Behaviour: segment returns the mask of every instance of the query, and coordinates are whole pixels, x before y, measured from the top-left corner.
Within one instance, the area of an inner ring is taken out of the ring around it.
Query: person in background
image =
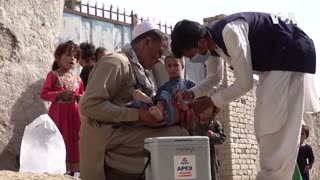
[[[100,59],[91,71],[86,92],[80,101],[81,122],[80,139],[80,167],[81,171],[80,178],[83,180],[136,180],[143,171],[144,167],[144,139],[150,137],[173,136],[184,136],[188,135],[187,130],[179,125],[175,125],[163,127],[165,123],[163,119],[157,119],[146,109],[142,107],[140,109],[127,107],[128,103],[133,102],[133,90],[138,89],[150,97],[156,95],[153,81],[149,71],[159,60],[168,44],[164,39],[163,33],[154,25],[150,22],[146,21],[139,24],[132,29],[132,39],[131,43],[124,46],[121,53],[113,53]],[[193,117],[192,111],[186,118]]]
[[[185,66],[182,59],[178,58],[176,58],[172,53],[168,53],[170,54],[166,56],[164,60],[165,64],[165,69],[169,77],[169,80],[162,85],[157,89],[157,93],[158,95],[161,91],[165,90],[171,94],[173,90],[177,88],[180,89],[184,89],[186,90],[191,88],[195,86],[195,82],[191,80],[187,79],[183,79],[183,74],[182,74],[185,67]]]
[[[79,63],[83,68],[81,71],[80,76],[84,84],[84,89],[86,89],[88,78],[91,71],[96,62],[95,51],[95,47],[93,44],[85,42],[84,42],[80,44],[81,52],[81,59],[79,62]]]
[[[303,180],[309,180],[309,172],[314,162],[314,156],[313,151],[311,146],[303,142],[309,137],[309,129],[306,125],[302,125],[302,130],[301,132],[300,145],[297,160],[297,164],[298,164],[301,175]]]
[[[226,138],[223,128],[221,124],[217,119],[216,116],[217,112],[212,112],[213,108],[210,108],[200,114],[200,118],[196,118],[195,121],[195,126],[193,129],[189,130],[190,135],[193,136],[207,136],[209,137],[210,149],[210,154],[211,174],[212,180],[220,180],[219,169],[220,164],[218,160],[215,148],[215,145],[223,144]]]
[[[81,58],[79,62],[79,64],[83,67],[89,66],[93,66],[96,62],[95,51],[96,51],[95,46],[91,43],[84,42],[80,44],[81,52]]]
[[[169,77],[169,80],[162,85],[157,89],[157,94],[156,98],[160,96],[164,91],[171,95],[174,89],[187,90],[195,86],[195,82],[191,80],[183,78],[183,74],[182,74],[185,67],[185,66],[182,59],[178,58],[175,57],[172,53],[168,53],[164,60],[165,65],[165,69]],[[182,101],[184,100],[180,98],[178,99],[173,101],[175,106],[178,107],[179,118],[178,121],[184,125],[188,129],[191,127],[193,127],[193,123],[183,121],[184,119],[185,114],[183,114],[189,110],[190,110],[188,106],[187,108]]]
[[[96,61],[100,61],[98,60],[100,59],[104,56],[108,54],[108,50],[106,48],[102,47],[98,47],[95,52],[95,55]]]
[[[84,94],[83,84],[79,76],[72,75],[72,70],[81,57],[81,51],[78,45],[74,44],[72,41],[68,41],[59,45],[56,49],[54,55],[55,59],[51,70],[48,74],[41,90],[40,97],[44,100],[51,102],[48,114],[58,128],[64,140],[66,147],[66,164],[67,174],[71,175],[73,176],[75,172],[79,172],[79,141],[80,119],[80,114],[78,108],[78,103],[80,96]]]
[[[259,12],[243,12],[229,15],[213,24],[203,27],[199,23],[187,20],[178,21],[171,34],[171,50],[178,57],[186,56],[195,61],[206,59],[211,55],[217,55],[221,57],[232,66],[235,80],[231,85],[214,94],[210,98],[197,99],[208,92],[192,90],[184,92],[189,99],[194,99],[190,104],[196,115],[209,108],[220,108],[244,95],[253,88],[253,74],[259,75],[259,81],[256,90],[256,100],[254,118],[254,128],[260,151],[260,170],[257,176],[257,180],[268,180],[272,179],[291,180],[298,152],[300,134],[303,116],[307,109],[304,104],[308,104],[306,96],[311,95],[304,92],[311,84],[305,81],[307,74],[314,74],[316,69],[316,55],[313,41],[295,24],[287,20],[283,21],[279,18],[275,18],[272,14]],[[313,100],[319,104],[318,98]],[[213,86],[209,81],[208,87]],[[311,112],[317,112],[314,108]]]

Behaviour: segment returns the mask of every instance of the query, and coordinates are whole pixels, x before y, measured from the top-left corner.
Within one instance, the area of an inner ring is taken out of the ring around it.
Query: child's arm
[[[79,104],[80,99],[84,93],[84,84],[82,80],[80,79],[79,85],[78,94],[76,94],[76,100]]]
[[[55,91],[53,90],[55,85],[55,75],[52,71],[48,73],[45,81],[42,88],[40,95],[41,99],[52,102],[54,102],[56,101],[57,93],[59,91]]]
[[[304,167],[303,172],[304,173],[308,173],[310,169],[311,169],[314,162],[314,157],[312,149],[310,145],[306,144],[306,150],[305,152],[308,160],[308,164]]]
[[[313,151],[311,147],[311,146],[308,145],[308,158],[309,164],[308,165],[310,166],[310,170],[311,169],[314,162],[314,156]]]

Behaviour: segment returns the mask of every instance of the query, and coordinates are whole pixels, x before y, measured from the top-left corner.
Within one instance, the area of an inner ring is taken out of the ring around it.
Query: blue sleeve
[[[131,106],[138,109],[142,106],[143,106],[143,103],[139,101],[135,100],[133,101]]]
[[[162,91],[164,91],[165,85],[167,83],[164,84],[158,88],[154,99],[159,99],[159,98],[161,95]]]
[[[195,82],[191,80],[187,80],[187,88],[189,89],[195,86]]]
[[[158,100],[162,100],[165,104],[165,108],[167,112],[167,116],[168,115],[166,119],[165,118],[166,126],[169,126],[173,120],[173,117],[174,109],[171,103],[172,100],[171,95],[170,93],[165,90],[164,90],[159,93],[161,94],[157,94],[155,101],[156,103]]]

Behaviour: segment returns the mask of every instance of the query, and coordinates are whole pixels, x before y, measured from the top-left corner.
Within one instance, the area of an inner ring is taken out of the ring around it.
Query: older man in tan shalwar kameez
[[[80,102],[81,119],[82,121],[80,133],[80,176],[82,180],[102,180],[106,179],[117,180],[135,180],[143,170],[144,166],[144,139],[149,137],[168,136],[179,136],[188,135],[186,129],[179,126],[163,127],[165,121],[155,119],[148,111],[142,108],[138,109],[128,108],[127,104],[133,100],[133,89],[138,88],[150,96],[154,95],[153,81],[150,78],[148,70],[155,64],[162,55],[164,42],[161,32],[148,22],[144,22],[136,26],[133,30],[131,45],[126,45],[122,50],[123,53],[115,53],[101,58],[90,74],[86,92]],[[162,127],[160,128],[149,128],[151,127]]]

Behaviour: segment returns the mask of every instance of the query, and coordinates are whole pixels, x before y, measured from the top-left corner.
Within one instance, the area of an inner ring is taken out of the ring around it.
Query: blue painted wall
[[[103,21],[80,16],[75,14],[64,12],[61,27],[59,39],[59,43],[67,41],[72,39],[75,43],[88,42],[93,43],[97,47],[103,47],[107,48],[109,52],[115,52],[121,49],[122,46],[127,43],[130,43],[131,39],[131,27],[122,26],[107,22]],[[198,83],[205,77],[204,69],[204,65],[196,63],[196,64],[187,61],[185,67],[186,73],[185,78],[191,79]],[[157,84],[160,85],[168,79],[168,78],[164,69],[164,65],[157,65],[153,71]],[[77,75],[80,73],[81,68],[79,65],[74,71]]]
[[[88,18],[73,14],[65,12],[63,14],[63,18],[60,31],[59,42],[63,42],[68,40],[72,40],[77,43],[86,42],[91,42],[97,47],[101,46],[107,48],[111,52],[118,50],[125,44],[130,42],[131,38],[131,29],[130,27],[115,25],[112,23],[107,22]]]

